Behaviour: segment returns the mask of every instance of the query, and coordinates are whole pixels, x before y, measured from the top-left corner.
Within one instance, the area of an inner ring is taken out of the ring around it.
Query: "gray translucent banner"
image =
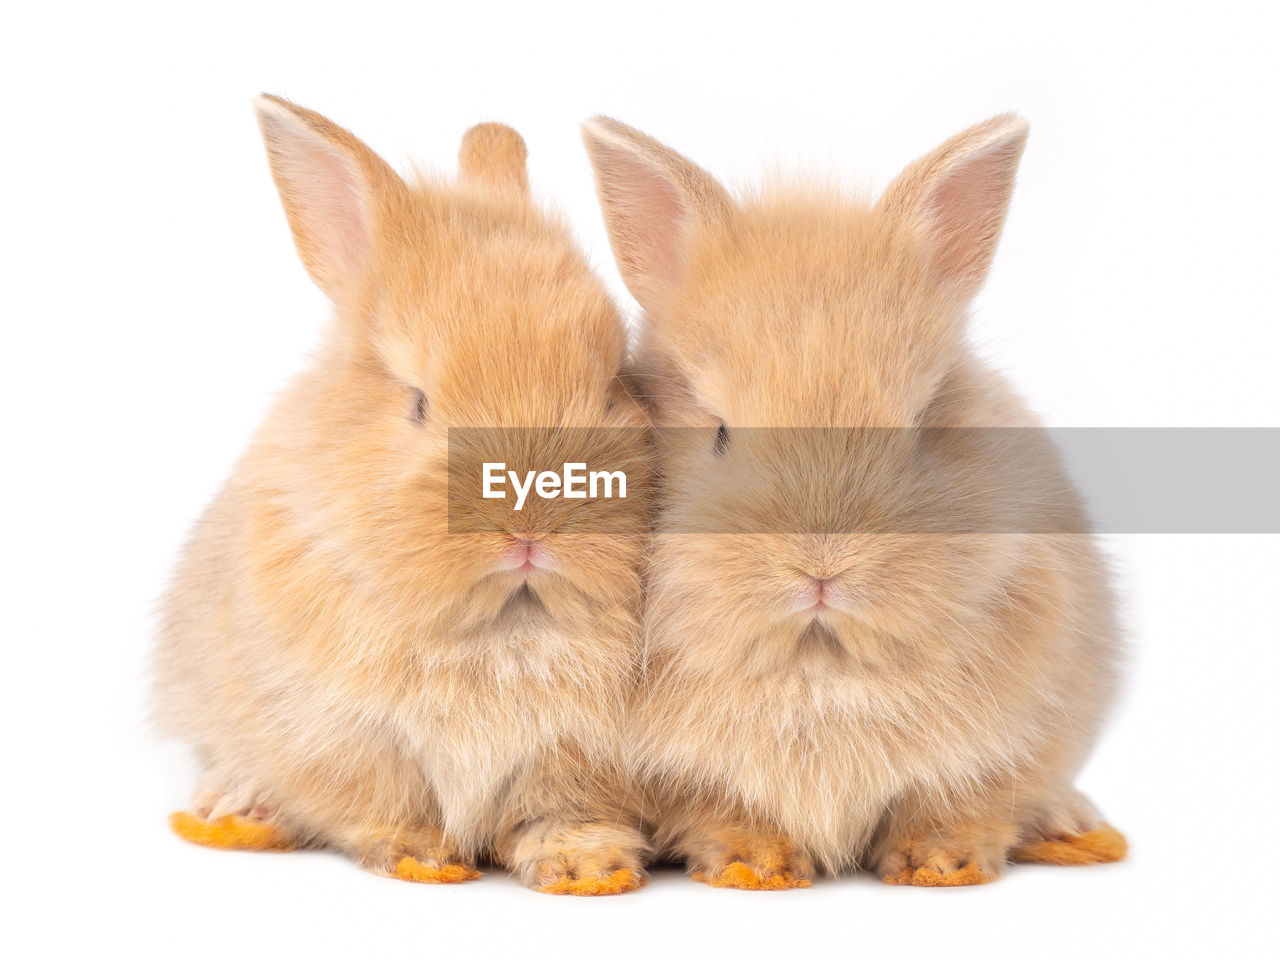
[[[648,431],[576,428],[452,428],[449,433],[449,531],[525,535],[580,533],[638,534],[653,516],[659,533],[1047,533],[1280,533],[1280,428],[723,428],[712,426]]]

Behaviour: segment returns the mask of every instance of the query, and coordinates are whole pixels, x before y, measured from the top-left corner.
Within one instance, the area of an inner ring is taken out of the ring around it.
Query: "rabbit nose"
[[[549,569],[554,566],[552,554],[545,544],[538,538],[515,537],[503,553],[499,569],[526,572],[539,569]]]
[[[800,602],[803,609],[821,609],[827,607],[826,600],[827,589],[830,579],[816,576],[806,573],[804,586],[801,595]]]
[[[815,576],[811,573],[805,573],[803,585],[800,589],[800,601],[801,607],[820,607],[823,603],[823,599],[827,592],[827,578]]]

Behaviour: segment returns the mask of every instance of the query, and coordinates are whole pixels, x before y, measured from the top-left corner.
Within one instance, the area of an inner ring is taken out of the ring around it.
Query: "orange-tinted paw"
[[[225,850],[246,850],[276,852],[285,852],[295,849],[294,841],[270,821],[252,819],[238,815],[228,815],[210,820],[185,811],[179,811],[170,815],[169,822],[174,833],[192,843]]]
[[[812,883],[808,877],[788,870],[780,872],[766,872],[740,861],[734,861],[715,871],[696,871],[691,874],[692,879],[702,882],[714,887],[750,890],[781,890],[808,887]]]
[[[537,892],[557,895],[594,896],[619,894],[636,890],[645,883],[644,873],[631,868],[620,868],[609,873],[599,874],[574,875],[568,872],[563,873],[555,879],[535,887]]]
[[[565,823],[546,819],[530,824],[516,839],[506,858],[508,866],[524,884],[539,893],[578,896],[606,896],[634,891],[645,884],[644,858],[648,846],[639,831],[627,826],[597,822]]]
[[[883,877],[884,882],[893,885],[905,885],[937,887],[967,886],[985,884],[997,878],[984,872],[978,865],[971,863],[956,869],[937,870],[926,867],[904,867],[897,873]]]
[[[380,876],[420,883],[459,883],[477,878],[482,874],[465,862],[460,850],[436,827],[403,827],[363,831],[344,844],[361,868]]]
[[[436,865],[421,862],[409,856],[405,856],[398,862],[392,875],[398,879],[421,883],[459,883],[475,879],[481,876],[480,872],[466,864],[458,863],[447,863]]]
[[[562,847],[545,846],[540,852],[533,871],[531,886],[538,892],[557,895],[594,896],[619,894],[636,890],[646,882],[646,876],[634,850],[620,844],[605,842],[587,845],[570,842]],[[583,839],[565,836],[566,840]]]
[[[973,823],[935,833],[931,830],[909,832],[898,837],[879,860],[878,871],[884,882],[892,885],[934,887],[954,887],[986,884],[1000,878],[1011,829],[1000,824]]]
[[[782,890],[809,886],[813,870],[812,863],[791,840],[778,834],[753,832],[745,829],[732,828],[718,831],[704,840],[686,844],[699,852],[691,859],[690,878],[714,887],[750,890]]]
[[[1013,861],[1061,865],[1084,865],[1119,861],[1125,857],[1127,852],[1127,841],[1120,832],[1105,824],[1095,829],[1073,836],[1046,838],[1015,848],[1009,856]]]

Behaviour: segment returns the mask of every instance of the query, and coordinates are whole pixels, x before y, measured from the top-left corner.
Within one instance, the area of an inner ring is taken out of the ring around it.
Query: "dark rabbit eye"
[[[714,453],[718,456],[723,456],[728,447],[730,438],[728,430],[725,424],[721,422],[716,433],[713,446]]]
[[[411,393],[410,418],[416,423],[420,424],[425,423],[427,416],[427,399],[425,393],[419,389],[413,389]]]

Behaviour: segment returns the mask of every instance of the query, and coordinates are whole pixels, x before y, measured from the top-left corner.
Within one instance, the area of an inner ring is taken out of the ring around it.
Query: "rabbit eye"
[[[728,447],[730,439],[729,432],[725,424],[721,422],[716,433],[713,446],[714,453],[718,456],[723,456]]]
[[[425,393],[419,389],[412,389],[411,394],[410,417],[415,423],[420,424],[425,423],[427,416],[428,403]]]

